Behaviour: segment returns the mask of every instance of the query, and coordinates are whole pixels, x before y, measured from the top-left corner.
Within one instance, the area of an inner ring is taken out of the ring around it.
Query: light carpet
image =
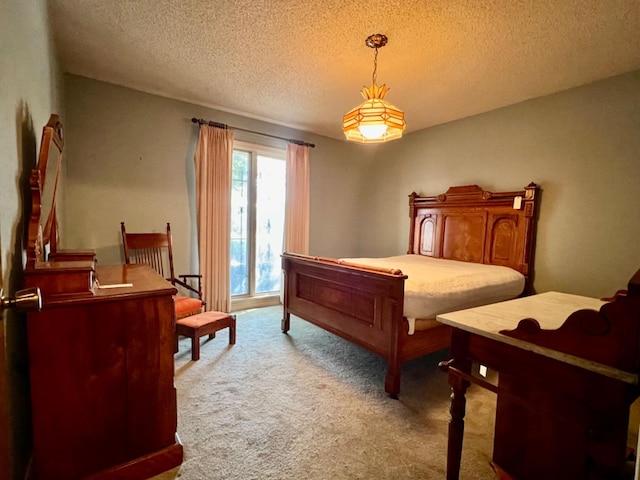
[[[447,359],[447,350],[405,363],[399,400],[390,399],[383,389],[386,363],[378,356],[293,316],[289,335],[281,333],[282,306],[237,312],[237,344],[230,347],[226,329],[218,333],[216,338],[202,343],[200,361],[191,362],[190,340],[181,338],[175,359],[178,402],[178,431],[186,455],[181,466],[158,476],[154,480],[201,480],[371,479],[382,480],[445,479],[449,397],[448,376],[437,368],[438,361]],[[467,394],[467,413],[461,479],[495,479],[489,464],[492,448],[495,395],[473,385]]]

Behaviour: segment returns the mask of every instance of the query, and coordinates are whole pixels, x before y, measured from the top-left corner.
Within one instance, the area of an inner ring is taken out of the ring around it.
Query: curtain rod
[[[299,145],[306,146],[311,148],[315,148],[315,144],[305,142],[300,140],[290,139],[282,137],[259,132],[241,128],[237,127],[233,127],[222,123],[195,118],[191,118],[192,122],[200,125],[205,124],[215,127],[225,129],[231,129],[245,132],[264,136],[278,139],[282,140]]]

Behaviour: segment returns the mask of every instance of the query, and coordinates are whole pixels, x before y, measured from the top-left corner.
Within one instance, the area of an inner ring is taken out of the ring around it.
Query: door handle
[[[25,311],[40,311],[42,307],[42,298],[40,290],[38,287],[34,287],[17,291],[15,297],[5,298],[3,289],[0,289],[0,311],[10,308],[16,308]]]

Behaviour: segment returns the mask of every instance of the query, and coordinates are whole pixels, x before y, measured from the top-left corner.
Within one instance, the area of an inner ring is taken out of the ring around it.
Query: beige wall
[[[635,245],[640,235],[640,218],[633,213],[640,203],[638,186],[640,171],[640,71],[411,134],[392,144],[363,146],[312,135],[80,77],[68,76],[66,82],[68,190],[64,241],[70,248],[95,248],[102,263],[121,262],[119,222],[124,219],[131,229],[158,229],[170,220],[176,241],[178,269],[184,270],[195,264],[193,241],[193,155],[197,129],[189,120],[196,115],[237,126],[306,140],[318,144],[312,152],[311,254],[334,256],[388,255],[406,252],[408,241],[407,195],[413,191],[425,194],[443,193],[450,185],[478,184],[489,190],[517,190],[534,180],[541,189],[533,284],[537,291],[557,290],[593,296],[607,295],[622,287],[640,265],[640,252]],[[267,142],[263,137],[247,138],[238,133],[240,139]]]
[[[598,297],[611,294],[623,286],[640,266],[640,120],[640,72],[635,72],[557,94],[537,99],[408,135],[400,141],[387,144],[379,151],[370,175],[364,231],[370,229],[371,235],[361,235],[362,255],[388,255],[406,252],[408,241],[407,195],[413,191],[424,194],[442,193],[451,185],[478,184],[489,190],[516,190],[533,181],[541,185],[535,266],[534,286],[538,292],[556,290]]]
[[[190,121],[192,117],[204,118],[260,132],[308,141],[317,145],[311,152],[311,202],[310,249],[313,254],[350,256],[358,250],[356,231],[362,194],[362,181],[369,154],[363,155],[362,147],[261,122],[69,74],[65,79],[66,131],[65,160],[67,170],[63,245],[69,248],[90,248],[96,250],[99,263],[122,263],[120,222],[124,220],[129,231],[161,231],[167,221],[171,223],[176,253],[175,264],[180,273],[190,272],[197,263],[195,252],[195,200],[193,158],[199,128]],[[236,139],[276,146],[286,146],[285,142],[237,131]]]
[[[0,131],[0,198],[0,283],[8,294],[13,294],[22,285],[22,249],[25,212],[27,208],[24,201],[30,171],[35,166],[42,129],[52,112],[59,112],[61,80],[53,57],[45,1],[27,1],[11,0],[0,5]],[[24,479],[31,448],[30,415],[28,388],[28,359],[26,341],[25,316],[9,310],[0,322],[0,479]]]

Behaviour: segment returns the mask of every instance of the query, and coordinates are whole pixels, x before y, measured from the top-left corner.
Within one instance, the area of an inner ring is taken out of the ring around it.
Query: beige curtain
[[[309,186],[309,157],[310,147],[289,143],[287,147],[286,160],[286,194],[285,217],[284,251],[292,253],[309,254],[309,207],[310,203]]]
[[[195,156],[197,224],[198,230],[199,271],[203,278],[203,295],[207,305],[207,310],[229,312],[231,304],[230,287],[230,236],[232,160],[234,131],[201,124]]]

